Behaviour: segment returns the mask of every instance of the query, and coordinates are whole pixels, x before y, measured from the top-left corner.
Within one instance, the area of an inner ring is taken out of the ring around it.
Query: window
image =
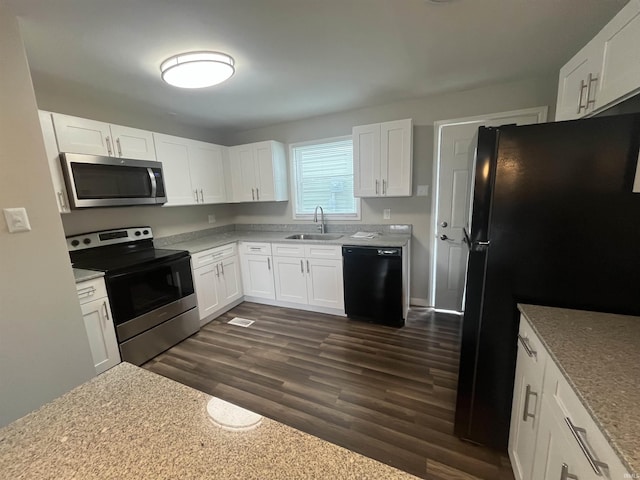
[[[308,218],[313,215],[316,206],[320,205],[323,209],[326,218],[341,219],[360,219],[360,200],[354,197],[353,152],[352,140],[350,136],[345,137],[313,141],[304,143],[292,144],[290,152],[292,164],[294,201],[294,218]]]

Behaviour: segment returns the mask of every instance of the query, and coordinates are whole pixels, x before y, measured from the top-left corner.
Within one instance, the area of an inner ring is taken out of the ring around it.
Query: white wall
[[[237,133],[227,139],[226,143],[232,145],[271,139],[291,143],[351,134],[352,126],[408,118],[412,118],[414,122],[414,194],[418,185],[429,185],[430,195],[433,190],[433,154],[434,136],[433,125],[436,121],[546,105],[550,107],[549,118],[553,118],[557,84],[557,76],[555,72],[544,77],[493,85],[470,90],[403,101],[381,106],[370,107]],[[426,197],[362,199],[362,223],[413,223],[411,297],[425,302],[428,296],[431,228],[431,195]],[[294,223],[290,203],[257,205],[247,204],[236,206],[236,223]],[[381,211],[385,208],[391,208],[391,220],[383,220]]]
[[[30,232],[9,234],[4,219],[0,217],[0,426],[7,424],[94,376],[95,372],[76,294],[73,276],[66,249],[63,230],[49,173],[38,120],[36,102],[17,22],[0,2],[0,208],[26,207],[32,227]]]

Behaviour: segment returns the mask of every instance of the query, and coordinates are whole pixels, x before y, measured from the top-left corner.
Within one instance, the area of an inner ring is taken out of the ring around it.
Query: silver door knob
[[[440,239],[444,241],[449,240],[450,240],[448,236],[444,234],[440,236]]]
[[[441,227],[446,228],[448,225],[449,224],[445,221],[441,223]]]

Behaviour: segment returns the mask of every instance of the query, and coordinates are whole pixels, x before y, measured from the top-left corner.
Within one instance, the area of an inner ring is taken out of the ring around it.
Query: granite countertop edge
[[[551,358],[554,362],[594,422],[607,440],[622,463],[631,473],[636,472],[640,472],[640,466],[628,457],[625,452],[626,448],[621,445],[603,422],[592,406],[587,397],[583,394],[582,389],[575,382],[565,367],[563,363],[536,324],[536,313],[531,311],[531,308],[543,308],[550,312],[556,311],[565,313],[573,312],[577,315],[588,313],[601,316],[603,320],[608,316],[620,317],[622,315],[593,312],[587,312],[579,310],[572,310],[563,308],[545,307],[523,304],[518,304],[518,308],[526,320],[538,337]]]
[[[106,274],[102,271],[90,270],[87,269],[73,268],[73,272],[76,283],[79,283],[97,278],[103,277]]]
[[[341,238],[330,240],[306,240],[287,239],[286,237],[292,235],[292,232],[246,231],[238,231],[211,235],[200,238],[165,245],[161,248],[186,250],[193,254],[232,243],[243,241],[278,243],[329,245],[340,246],[347,245],[381,247],[403,247],[407,245],[412,235],[407,234],[382,234],[372,239],[353,238],[348,234],[342,234]]]

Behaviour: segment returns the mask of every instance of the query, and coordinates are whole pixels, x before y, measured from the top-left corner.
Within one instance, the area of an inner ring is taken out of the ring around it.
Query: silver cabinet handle
[[[103,303],[103,309],[104,315],[107,320],[110,320],[110,317],[108,312],[108,308],[105,300]]]
[[[578,106],[577,113],[580,114],[583,108],[586,110],[586,106],[582,104],[585,89],[586,90],[588,90],[588,84],[583,80],[581,80],[580,85],[579,93]]]
[[[58,197],[61,210],[63,211],[67,211],[68,210],[65,202],[63,192],[59,192],[61,191],[57,192]]]
[[[588,110],[591,105],[595,105],[596,100],[595,97],[595,87],[594,90],[594,95],[592,99],[591,96],[591,88],[593,84],[597,84],[598,78],[598,77],[590,73],[588,76],[587,83],[588,87],[587,92],[587,99],[585,107],[585,111]]]
[[[219,277],[220,275],[219,268],[219,264],[216,264],[215,267],[216,272],[216,276]]]
[[[377,196],[379,193],[379,180],[376,179],[375,184],[375,192]]]
[[[255,189],[253,188],[251,189],[252,193],[252,200],[256,201],[255,200]]]
[[[310,273],[309,260],[306,260],[307,273],[309,274]]]
[[[112,151],[111,140],[109,136],[106,136],[105,139],[107,150],[109,156],[112,156]]]
[[[221,272],[221,274],[224,275],[224,266],[222,261],[220,264]]]
[[[249,250],[254,251],[261,251],[261,247],[249,247]]]
[[[386,180],[383,179],[382,182],[382,194],[385,195],[386,195],[386,182],[387,184]]]
[[[607,464],[596,459],[594,455],[591,452],[586,441],[587,432],[584,428],[578,427],[573,424],[569,417],[565,417],[565,421],[575,439],[590,465],[594,471],[598,476],[602,476],[601,468],[608,469],[608,465]],[[584,439],[580,436],[582,435],[586,438]]]
[[[200,189],[200,192],[201,202],[204,203],[203,189]]]
[[[536,396],[536,404],[537,402],[538,394],[532,391],[529,383],[526,387],[525,396],[525,400],[523,410],[523,421],[526,422],[528,418],[535,419],[535,413],[529,413],[529,399],[531,395]]]
[[[118,150],[118,154],[121,158],[123,156],[122,154],[122,150],[120,141],[119,136],[116,140],[117,150]]]
[[[579,480],[577,476],[569,473],[569,468],[567,464],[563,463],[561,469],[561,475],[560,480]]]
[[[199,203],[198,194],[198,192],[196,188],[194,191],[194,196],[196,203]]]
[[[301,269],[301,273],[304,274],[304,270],[303,261],[301,258],[300,263]]]
[[[268,269],[271,270],[271,266],[270,257],[267,257],[267,259]]]
[[[77,296],[78,294],[78,298],[84,298],[89,297],[95,294],[96,290],[94,287],[88,287],[78,291]]]
[[[259,202],[260,198],[259,193],[259,188],[256,187],[256,198]]]
[[[519,334],[518,335],[518,340],[519,340],[528,356],[532,358],[537,358],[537,352],[531,348],[530,344],[528,339],[523,337]]]

